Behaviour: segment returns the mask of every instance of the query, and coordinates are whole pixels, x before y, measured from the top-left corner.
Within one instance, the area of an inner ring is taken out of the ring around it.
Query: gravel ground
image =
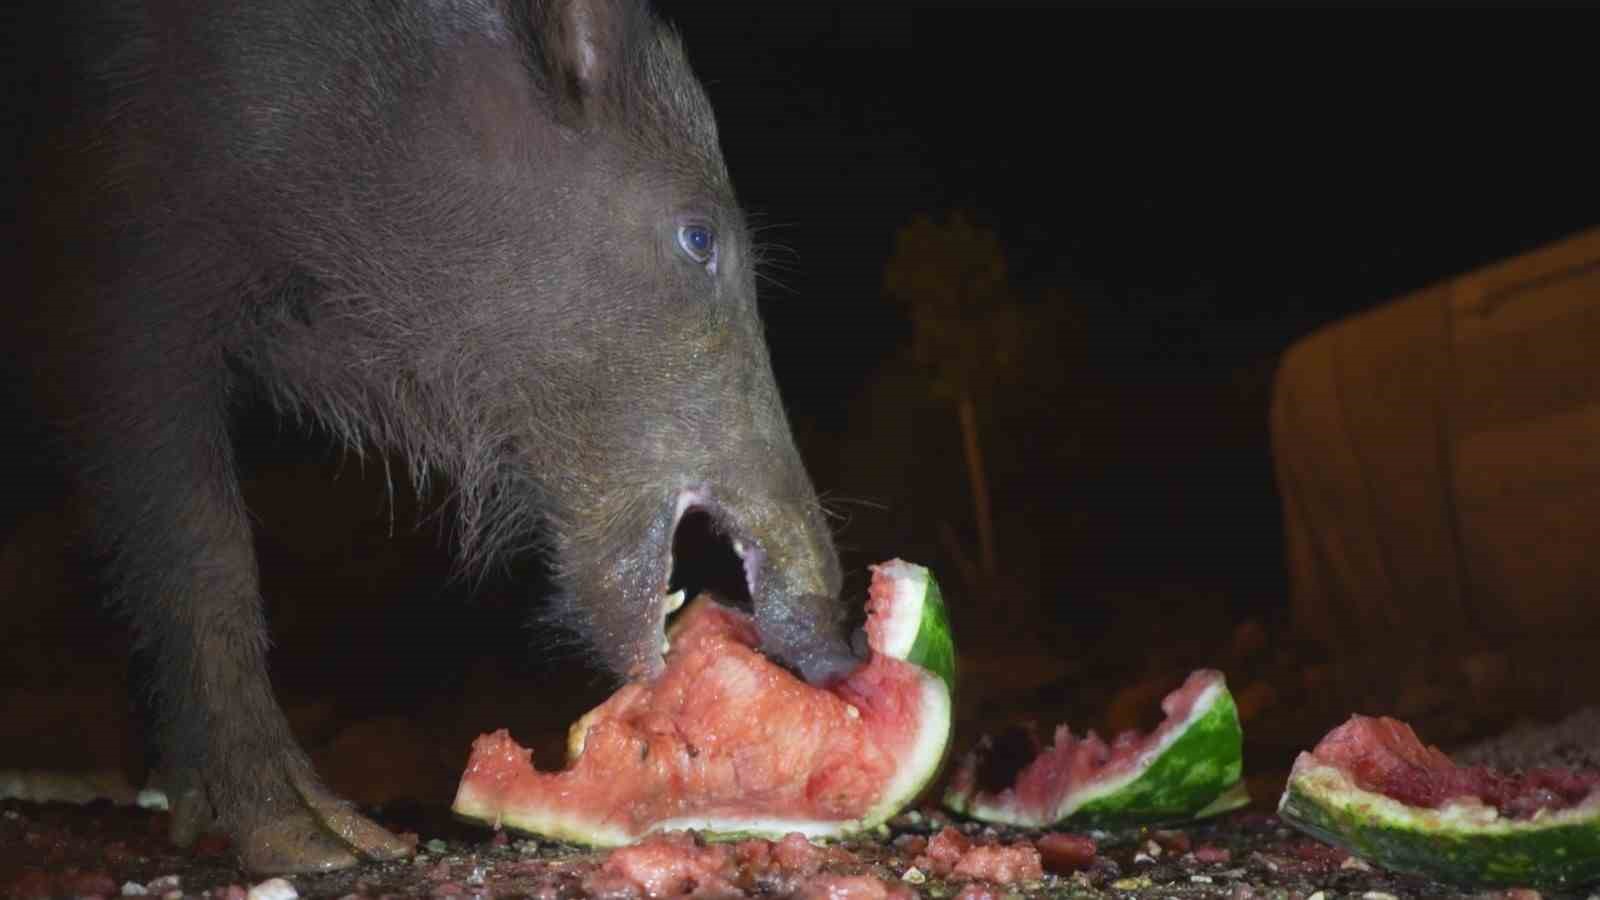
[[[323,875],[254,880],[233,866],[226,844],[206,840],[184,853],[165,841],[166,814],[101,801],[87,804],[0,802],[0,893],[13,898],[143,895],[175,900],[192,897],[285,900],[291,897],[536,897],[540,898],[747,897],[1054,898],[1364,898],[1586,898],[1598,894],[1515,891],[1472,892],[1383,871],[1288,829],[1271,814],[1241,813],[1185,828],[1082,833],[1065,842],[1044,835],[957,822],[929,808],[903,815],[875,836],[785,857],[774,843],[762,841],[709,849],[681,837],[671,858],[700,860],[679,865],[670,878],[641,876],[613,855],[446,822],[420,824],[415,812],[369,810],[380,822],[418,839],[414,858]],[[1000,847],[1038,854],[1040,868],[989,869],[990,878],[963,875],[960,855],[940,857],[934,848],[955,840],[963,847]]]
[[[1553,724],[1525,723],[1500,736],[1472,744],[1451,755],[1461,764],[1488,765],[1501,768],[1524,768],[1548,765],[1600,769],[1600,706],[1580,710]]]

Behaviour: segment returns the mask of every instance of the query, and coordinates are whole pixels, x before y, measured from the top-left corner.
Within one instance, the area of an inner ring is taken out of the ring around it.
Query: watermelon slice
[[[1436,747],[1425,746],[1407,724],[1393,719],[1355,716],[1328,734],[1311,752],[1298,755],[1279,805],[1279,816],[1303,831],[1389,869],[1423,875],[1455,884],[1571,887],[1600,880],[1600,770],[1536,769],[1515,773],[1484,767],[1460,767]]]
[[[709,838],[780,837],[794,831],[813,837],[841,836],[875,827],[910,803],[931,781],[943,759],[950,734],[954,653],[948,622],[936,583],[925,568],[898,560],[872,567],[866,627],[870,656],[858,669],[825,689],[808,685],[761,655],[752,618],[702,595],[686,606],[669,629],[665,673],[650,681],[628,683],[569,730],[568,766],[560,772],[536,772],[530,754],[502,730],[477,737],[451,809],[470,820],[591,846],[621,846],[658,831],[696,829]]]
[[[1080,740],[1065,725],[1057,726],[1052,747],[1042,749],[1030,733],[1023,735],[1028,744],[1013,754],[1027,762],[1019,769],[1006,765],[994,741],[986,736],[960,763],[943,798],[949,809],[985,821],[1040,829],[1062,824],[1117,825],[1171,821],[1215,815],[1249,803],[1242,781],[1242,732],[1233,700],[1221,672],[1204,669],[1193,672],[1182,686],[1161,701],[1167,719],[1147,735],[1127,731],[1108,744],[1092,731]]]

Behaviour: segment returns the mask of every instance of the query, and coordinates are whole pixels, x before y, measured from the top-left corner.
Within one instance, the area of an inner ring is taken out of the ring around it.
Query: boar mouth
[[[704,489],[688,489],[680,492],[676,501],[667,549],[665,599],[662,611],[663,652],[666,648],[665,629],[670,618],[688,600],[707,592],[722,604],[751,613],[759,588],[765,554],[752,538],[739,530],[733,516]]]

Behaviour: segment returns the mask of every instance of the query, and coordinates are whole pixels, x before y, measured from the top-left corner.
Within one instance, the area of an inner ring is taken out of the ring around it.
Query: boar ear
[[[630,18],[638,14],[629,0],[550,0],[545,9],[542,40],[547,73],[564,100],[581,108],[587,107],[604,93],[608,82],[624,62]]]

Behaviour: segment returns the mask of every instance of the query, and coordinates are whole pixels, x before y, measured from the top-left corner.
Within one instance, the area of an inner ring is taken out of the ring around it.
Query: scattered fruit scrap
[[[1249,801],[1242,782],[1242,729],[1222,672],[1203,668],[1192,673],[1181,687],[1167,695],[1161,703],[1167,718],[1149,734],[1127,731],[1108,743],[1091,731],[1081,740],[1065,725],[1056,727],[1053,744],[1044,749],[1030,728],[1020,728],[1007,738],[1019,735],[1025,746],[1002,754],[988,735],[958,765],[943,796],[947,808],[982,821],[1026,827],[1147,823],[1200,818],[1245,806]]]
[[[1297,828],[1384,867],[1459,884],[1565,888],[1600,882],[1600,772],[1547,768],[1515,773],[1487,767],[1461,767],[1437,748],[1424,745],[1409,725],[1394,719],[1356,716],[1326,735],[1312,751],[1298,755],[1279,805],[1279,816]]]

